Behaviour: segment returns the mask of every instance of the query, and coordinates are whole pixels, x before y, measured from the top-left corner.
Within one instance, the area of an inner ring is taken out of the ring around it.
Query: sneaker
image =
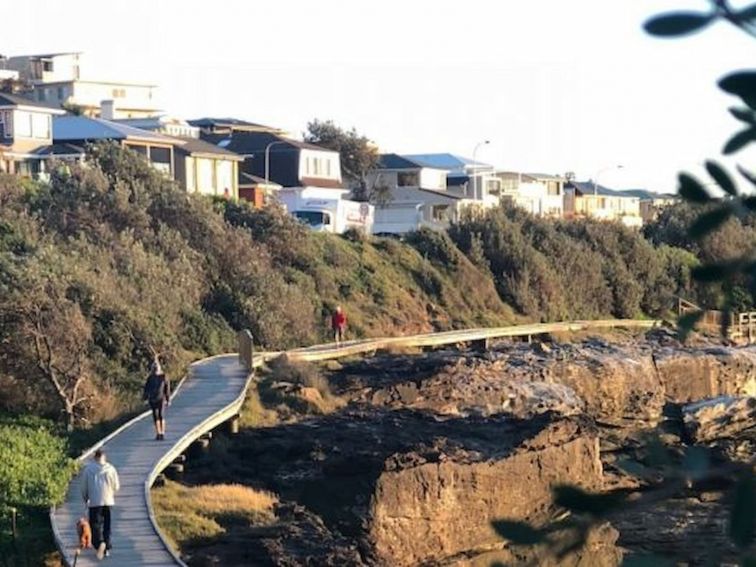
[[[155,440],[159,440],[161,439],[161,435],[159,434],[160,433],[156,434]]]
[[[105,556],[107,551],[106,548],[106,544],[105,542],[101,542],[97,549],[97,553],[96,553],[98,560],[102,560]]]
[[[164,434],[160,434],[159,436],[159,440],[164,440]]]
[[[111,550],[110,549],[106,549],[105,553],[105,557],[109,557],[111,553]]]

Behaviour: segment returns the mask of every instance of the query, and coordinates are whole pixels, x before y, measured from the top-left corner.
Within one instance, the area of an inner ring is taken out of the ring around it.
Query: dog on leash
[[[79,540],[79,549],[86,549],[92,547],[92,534],[91,527],[89,522],[86,518],[82,517],[77,521],[76,527]]]

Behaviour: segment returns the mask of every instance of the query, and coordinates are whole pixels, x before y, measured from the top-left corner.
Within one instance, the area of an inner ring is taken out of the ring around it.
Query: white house
[[[501,199],[501,182],[495,174],[495,169],[493,165],[477,161],[451,153],[432,153],[428,154],[413,154],[402,156],[425,167],[447,170],[446,188],[447,192],[472,201],[475,206],[486,208],[497,206]]]
[[[536,216],[545,217],[562,217],[564,210],[564,185],[567,179],[557,176],[545,174],[500,171],[495,174],[501,183],[501,189],[502,199],[511,203],[523,209]]]
[[[368,175],[368,182],[371,186],[387,188],[390,196],[386,203],[376,205],[373,232],[377,234],[399,234],[426,227],[439,230],[447,228],[452,221],[458,220],[465,207],[474,205],[476,201],[447,190],[447,170],[439,168],[425,166],[409,158],[395,154],[382,154],[378,167]]]
[[[20,80],[30,84],[32,89],[27,95],[39,102],[55,106],[72,105],[80,108],[84,114],[91,117],[116,118],[138,118],[151,116],[158,113],[159,107],[156,102],[157,87],[155,85],[132,82],[95,80],[83,77],[81,68],[82,54],[77,52],[41,54],[9,57],[5,61],[5,68],[18,72]]]

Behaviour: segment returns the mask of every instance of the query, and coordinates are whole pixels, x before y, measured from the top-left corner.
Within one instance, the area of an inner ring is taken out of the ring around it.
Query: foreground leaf
[[[587,492],[580,488],[568,485],[558,485],[553,490],[556,504],[569,510],[576,513],[583,513],[595,516],[603,516],[619,507],[625,499],[624,495],[617,493],[596,494]]]
[[[751,142],[756,140],[756,129],[752,128],[740,131],[730,138],[723,148],[723,153],[727,155],[737,152]]]
[[[734,492],[734,500],[730,515],[729,533],[731,538],[735,544],[742,548],[748,547],[754,539],[754,535],[756,528],[756,481],[751,473],[749,475],[741,479],[737,485]]]
[[[700,182],[692,176],[686,173],[682,173],[678,175],[679,185],[679,194],[686,200],[694,203],[698,203],[702,204],[710,201],[711,197]]]
[[[728,205],[702,214],[693,222],[688,231],[690,236],[695,239],[699,239],[719,228],[723,224],[732,216],[733,210]]]
[[[543,542],[547,537],[542,531],[535,528],[524,522],[503,520],[492,521],[492,526],[497,533],[502,537],[517,545],[532,545]]]
[[[687,313],[679,317],[677,326],[678,336],[681,341],[684,342],[704,315],[704,312],[699,310],[694,312]]]
[[[662,37],[674,37],[684,35],[702,30],[715,19],[715,14],[692,12],[677,12],[661,15],[653,18],[647,21],[644,25],[644,29],[651,35]]]
[[[706,169],[711,176],[726,193],[732,196],[737,196],[738,192],[734,182],[726,170],[717,163],[713,161],[707,161],[705,164]]]
[[[752,109],[756,108],[756,71],[739,71],[728,75],[719,81],[719,87],[727,93],[738,96]]]

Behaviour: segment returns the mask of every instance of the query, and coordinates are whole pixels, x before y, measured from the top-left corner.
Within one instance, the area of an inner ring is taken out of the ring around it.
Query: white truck
[[[342,233],[351,228],[357,229],[365,234],[371,234],[374,218],[374,207],[368,203],[354,201],[343,198],[348,192],[344,190],[340,190],[317,188],[302,188],[290,189],[286,188],[278,191],[278,200],[286,207],[287,212],[309,226],[313,231],[337,233]]]

